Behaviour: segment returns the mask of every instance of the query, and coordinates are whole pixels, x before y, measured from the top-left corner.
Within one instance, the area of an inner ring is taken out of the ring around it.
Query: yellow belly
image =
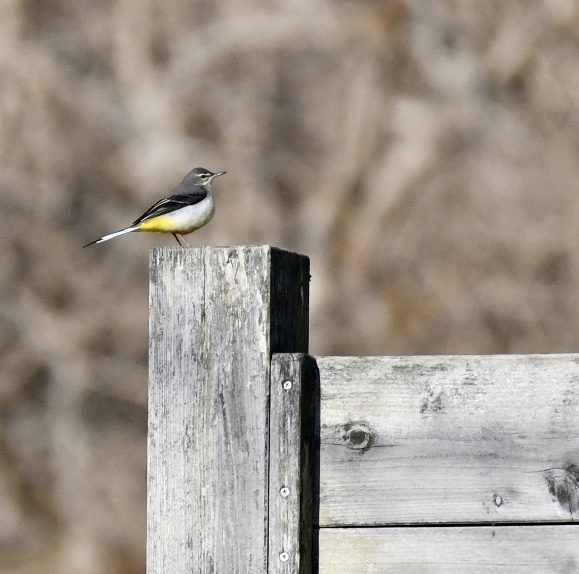
[[[138,224],[139,231],[162,232],[169,233],[178,231],[174,217],[167,215],[159,216],[146,220]]]

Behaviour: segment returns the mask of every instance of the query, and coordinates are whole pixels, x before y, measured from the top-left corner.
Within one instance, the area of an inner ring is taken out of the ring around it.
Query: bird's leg
[[[175,233],[172,233],[172,234],[175,238],[181,247],[189,247],[189,245],[186,240],[182,237]]]

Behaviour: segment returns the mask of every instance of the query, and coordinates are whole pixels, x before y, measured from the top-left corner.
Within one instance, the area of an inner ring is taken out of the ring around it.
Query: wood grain
[[[277,354],[272,357],[270,408],[269,555],[269,574],[312,574],[313,563],[314,473],[315,411],[319,406],[316,400],[318,376],[315,361],[309,356],[291,354]]]
[[[267,555],[270,358],[273,352],[307,352],[307,327],[301,323],[308,314],[309,263],[306,257],[266,247],[205,248],[197,249],[165,248],[153,250],[151,258],[150,305],[150,347],[147,570],[149,574],[177,574],[230,572],[254,574],[267,572]]]
[[[579,519],[579,355],[563,355],[401,357],[325,357],[316,359],[320,370],[321,400],[320,500],[319,525],[326,526],[453,523],[538,522],[544,521],[569,522]]]
[[[319,574],[573,574],[579,571],[579,525],[548,525],[544,526],[496,527],[410,527],[337,529],[325,528],[320,530],[320,563]]]

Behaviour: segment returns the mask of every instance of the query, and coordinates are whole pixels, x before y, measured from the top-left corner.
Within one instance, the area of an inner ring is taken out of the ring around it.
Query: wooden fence
[[[380,357],[308,357],[309,262],[306,257],[267,247],[155,249],[151,258],[147,574],[303,574],[470,573],[547,574],[579,573],[579,436],[579,355]]]

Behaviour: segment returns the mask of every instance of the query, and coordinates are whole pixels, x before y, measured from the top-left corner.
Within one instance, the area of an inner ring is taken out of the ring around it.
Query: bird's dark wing
[[[171,195],[157,202],[136,220],[131,225],[135,225],[145,220],[169,213],[186,206],[195,205],[207,197],[207,191],[199,186],[199,189],[185,195]]]

